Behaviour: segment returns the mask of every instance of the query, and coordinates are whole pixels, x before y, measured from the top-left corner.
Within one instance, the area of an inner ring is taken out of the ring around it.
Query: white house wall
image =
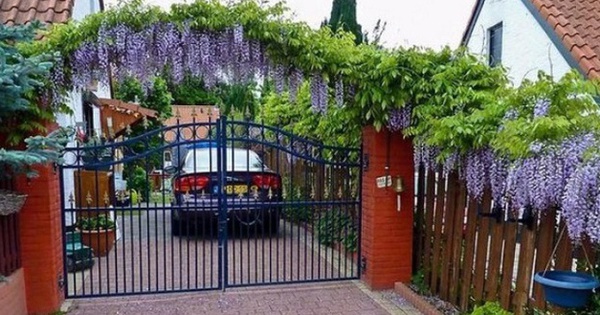
[[[77,91],[72,91],[68,96],[66,100],[73,114],[58,114],[56,118],[59,125],[65,127],[73,127],[78,123],[83,121],[83,114],[82,93]],[[100,5],[98,0],[76,0],[72,12],[72,19],[79,21],[89,14],[95,13],[100,11]],[[63,171],[63,188],[64,200],[68,202],[70,194],[74,194],[74,170],[68,169]],[[93,92],[100,98],[110,98],[110,88],[104,84],[98,84],[98,90]],[[100,123],[100,110],[97,108],[93,108],[93,116],[94,124],[97,134],[101,134]],[[66,216],[66,225],[70,225],[74,222],[74,218]],[[67,145],[73,147],[77,144],[73,141]],[[68,163],[73,161],[65,161]],[[67,202],[67,207],[70,207]]]
[[[534,17],[520,0],[486,0],[477,19],[467,46],[472,53],[481,54],[487,62],[488,50],[488,29],[501,22],[503,23],[502,46],[502,63],[508,70],[511,81],[518,86],[525,79],[535,79],[540,70],[552,75],[557,79],[572,69]]]

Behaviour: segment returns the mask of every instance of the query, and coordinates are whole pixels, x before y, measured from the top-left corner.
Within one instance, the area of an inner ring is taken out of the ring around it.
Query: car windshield
[[[186,173],[205,172],[215,172],[218,170],[217,155],[217,149],[215,148],[210,149],[205,148],[188,151],[183,165],[183,169]],[[267,169],[256,152],[244,149],[226,149],[227,165],[227,171],[262,171]]]

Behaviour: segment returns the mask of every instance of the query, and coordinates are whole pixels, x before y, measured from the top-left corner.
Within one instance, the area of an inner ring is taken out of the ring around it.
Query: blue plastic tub
[[[542,285],[544,289],[544,293],[547,301],[555,305],[566,308],[580,308],[586,306],[594,289],[600,287],[600,282],[594,277],[588,274],[569,271],[547,271],[535,273],[534,280]]]

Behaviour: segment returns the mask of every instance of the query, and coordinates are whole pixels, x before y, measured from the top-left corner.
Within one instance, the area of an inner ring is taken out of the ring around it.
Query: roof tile
[[[600,38],[600,0],[530,0],[539,11],[541,15],[562,40],[564,45],[570,52],[572,56],[579,64],[583,72],[587,74],[590,78],[596,78],[600,77],[600,45],[597,43]]]
[[[9,25],[18,24],[25,24],[34,20],[38,20],[45,23],[64,23],[71,17],[71,13],[75,0],[0,0],[0,23]]]

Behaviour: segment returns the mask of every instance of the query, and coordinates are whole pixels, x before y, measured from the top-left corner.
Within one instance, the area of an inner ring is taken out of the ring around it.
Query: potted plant
[[[581,272],[577,272],[569,270],[547,270],[550,264],[549,260],[545,270],[538,272],[534,275],[534,281],[540,284],[543,288],[546,301],[558,306],[565,308],[583,308],[588,304],[593,293],[596,288],[600,287],[600,281],[594,276],[594,267],[589,260],[585,246],[581,246],[585,255],[587,263],[589,264],[592,274]],[[553,257],[557,249],[559,243],[565,232],[566,228],[563,228],[559,236],[553,251]]]
[[[108,255],[114,244],[116,235],[115,230],[116,225],[114,220],[110,219],[106,214],[101,214],[96,216],[84,217],[78,219],[76,223],[77,228],[81,234],[81,240],[83,244],[90,247],[94,252],[97,257],[102,257]]]
[[[27,195],[17,193],[17,192],[6,190],[0,190],[0,215],[8,216],[9,215],[20,211],[25,202]]]

